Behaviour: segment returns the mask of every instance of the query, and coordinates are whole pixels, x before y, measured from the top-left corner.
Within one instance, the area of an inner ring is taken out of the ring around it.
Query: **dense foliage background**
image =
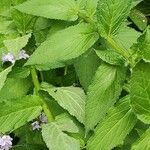
[[[0,150],[71,150],[150,150],[150,131],[149,127],[150,121],[150,15],[150,0],[0,0]]]

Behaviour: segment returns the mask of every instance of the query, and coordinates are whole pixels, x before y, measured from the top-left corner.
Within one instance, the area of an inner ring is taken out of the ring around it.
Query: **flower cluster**
[[[31,126],[32,124],[32,129],[35,130],[40,130],[41,128],[42,123],[43,124],[47,124],[48,123],[48,119],[44,112],[42,112],[39,117],[39,120],[32,123]]]
[[[8,135],[2,135],[4,136],[0,136],[0,150],[9,150],[12,146],[12,141],[13,139]]]
[[[26,52],[25,50],[20,50],[19,55],[18,53],[18,58],[16,59],[14,55],[11,53],[10,52],[6,54],[3,54],[2,59],[2,61],[3,63],[8,62],[12,62],[10,63],[14,64],[16,60],[25,59],[29,58],[29,56]]]

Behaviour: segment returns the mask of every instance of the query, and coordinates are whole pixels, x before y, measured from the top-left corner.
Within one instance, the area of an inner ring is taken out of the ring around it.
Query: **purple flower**
[[[39,130],[41,127],[39,121],[36,121],[31,124],[32,126],[33,132],[35,130]]]
[[[8,135],[2,135],[4,136],[0,136],[0,150],[9,150],[12,146],[12,141],[13,139]]]
[[[44,112],[42,112],[39,117],[40,121],[43,123],[47,124],[48,123],[48,119]]]
[[[20,50],[19,55],[19,59],[26,59],[30,57],[26,52],[25,50]]]
[[[47,124],[48,123],[48,119],[44,112],[42,112],[39,117],[38,121],[36,121],[31,124],[32,126],[32,130],[35,131],[33,130],[37,130],[41,129],[41,125],[43,124]]]
[[[6,62],[10,62],[14,64],[15,62],[15,58],[13,54],[9,52],[10,53],[4,54],[3,54],[2,58],[2,62],[5,63]]]

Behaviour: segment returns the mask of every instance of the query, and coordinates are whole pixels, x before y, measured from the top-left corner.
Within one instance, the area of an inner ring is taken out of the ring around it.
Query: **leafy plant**
[[[62,0],[1,0],[0,9],[0,150],[48,150],[142,150],[150,150],[149,144],[150,132],[149,126],[150,122],[150,36],[150,9],[149,0]]]

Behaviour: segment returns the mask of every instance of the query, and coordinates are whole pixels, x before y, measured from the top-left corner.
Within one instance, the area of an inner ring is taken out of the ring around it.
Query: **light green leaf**
[[[120,65],[124,64],[124,58],[120,55],[111,49],[111,47],[109,50],[109,47],[100,47],[100,49],[99,50],[95,50],[96,53],[99,57],[101,59],[105,62],[110,64],[113,65]]]
[[[20,50],[27,45],[28,41],[31,36],[31,34],[26,35],[21,37],[19,37],[15,39],[4,40],[4,42],[3,42],[9,52],[11,52],[17,57],[19,53]]]
[[[87,14],[89,17],[93,17],[93,16],[96,12],[97,5],[99,0],[87,0],[86,5],[86,10]]]
[[[10,20],[5,19],[4,17],[0,17],[0,34],[7,34],[15,32],[15,27],[12,21]]]
[[[67,110],[70,114],[74,116],[82,123],[84,123],[85,115],[85,104],[86,96],[84,92],[81,88],[75,87],[62,87],[58,88],[56,87],[52,87],[45,83],[43,83],[42,88],[42,90],[46,91],[57,101],[60,106]]]
[[[130,14],[130,17],[131,19],[138,28],[143,31],[144,30],[146,29],[148,21],[145,15],[140,11],[136,9],[133,9]]]
[[[117,43],[124,48],[124,49],[129,50],[134,43],[137,43],[137,39],[140,37],[141,33],[137,31],[136,30],[129,27],[125,24],[120,28],[120,29],[117,35],[113,37],[116,42]]]
[[[137,140],[133,145],[131,150],[149,150],[150,148],[150,140],[149,142],[150,136],[150,130],[149,128],[146,132],[141,135],[140,139]]]
[[[125,0],[127,1],[121,0],[99,0],[98,6],[97,9],[97,15],[99,26],[99,30],[102,36],[106,37],[111,35],[115,35],[118,30],[129,14],[131,6],[131,4],[132,0]]]
[[[12,66],[9,67],[1,72],[0,73],[0,91],[4,85],[6,79],[9,72],[11,72],[12,68]]]
[[[92,83],[89,87],[87,96],[86,111],[86,129],[88,130],[93,129],[96,124],[103,119],[106,114],[111,106],[115,103],[117,99],[118,99],[121,92],[123,83],[125,76],[125,69],[120,67],[108,65],[109,64],[102,64],[98,69]]]
[[[77,0],[78,5],[79,3],[80,9],[84,9],[86,4],[87,0]]]
[[[140,36],[138,43],[139,41],[138,45],[140,50],[140,52],[143,58],[146,62],[150,62],[150,29],[147,29],[141,37]]]
[[[101,59],[105,62],[113,65],[122,65],[126,62],[124,62],[124,58],[119,54],[115,52],[113,48],[109,45],[105,39],[101,39],[101,45],[100,45],[98,50],[95,50],[96,53],[99,57]]]
[[[0,99],[16,99],[26,95],[31,87],[32,86],[31,81],[32,80],[27,79],[11,78],[7,78],[5,82],[5,84],[1,90],[0,91]]]
[[[57,116],[56,117],[55,119],[56,123],[62,131],[65,131],[71,133],[78,133],[79,131],[78,127],[77,127],[69,115],[64,113],[65,114],[61,114]]]
[[[11,12],[12,6],[18,5],[19,4],[27,0],[0,0],[0,16],[6,17],[9,18],[11,17]]]
[[[26,96],[26,97],[15,100],[13,99],[8,101],[2,102],[0,104],[1,107],[0,112],[0,133],[4,133],[10,131],[10,132],[22,126],[28,122],[34,119],[39,115],[42,110],[41,103],[41,99],[39,97],[35,96]]]
[[[42,135],[45,142],[47,146],[50,150],[80,150],[80,145],[79,141],[68,135],[63,131],[65,131],[69,132],[76,131],[76,128],[71,119],[62,117],[63,118],[59,117],[58,119],[57,117],[55,122],[52,122],[46,125],[43,125],[42,130]],[[70,129],[71,127],[71,131]]]
[[[77,58],[75,63],[74,66],[75,64],[75,69],[79,78],[81,84],[87,92],[88,86],[89,86],[94,75],[97,69],[100,64],[100,60],[92,49],[91,50],[86,53],[87,54],[82,55],[78,58]]]
[[[31,32],[35,23],[36,19],[36,18],[37,17],[26,14],[22,13],[19,11],[15,9],[13,9],[11,13],[12,18],[19,32],[23,34]]]
[[[77,0],[79,4],[81,10],[85,9],[86,13],[87,16],[91,18],[92,18],[96,11],[98,0]]]
[[[97,126],[94,134],[89,141],[87,147],[88,150],[110,150],[119,145],[122,144],[125,138],[129,133],[132,129],[136,123],[137,120],[136,117],[130,108],[129,97],[124,97],[126,98],[121,99],[119,103],[115,107],[111,108],[108,114],[103,122],[102,122]]]
[[[22,4],[15,7],[15,8],[24,13],[25,13],[38,16],[44,17],[52,19],[58,19],[62,20],[75,21],[78,17],[78,8],[79,10],[77,3],[76,4],[75,0],[42,0],[44,1],[38,0],[30,0]]]
[[[10,16],[10,10],[11,4],[11,0],[1,0],[0,5],[0,16]]]
[[[68,28],[61,31],[59,31],[55,34],[51,36],[51,38],[42,43],[39,47],[33,54],[29,60],[27,61],[26,65],[45,65],[48,67],[52,68],[56,68],[62,66],[64,66],[66,61],[77,57],[82,54],[86,51],[97,41],[99,36],[98,35],[93,29],[90,25],[86,24],[77,24],[79,25],[72,26]]]
[[[133,70],[133,71],[131,79],[131,98],[131,104],[132,108],[135,112],[136,113],[138,118],[145,123],[150,124],[150,91],[150,72],[150,64],[148,63],[141,62],[137,64],[137,65]]]

